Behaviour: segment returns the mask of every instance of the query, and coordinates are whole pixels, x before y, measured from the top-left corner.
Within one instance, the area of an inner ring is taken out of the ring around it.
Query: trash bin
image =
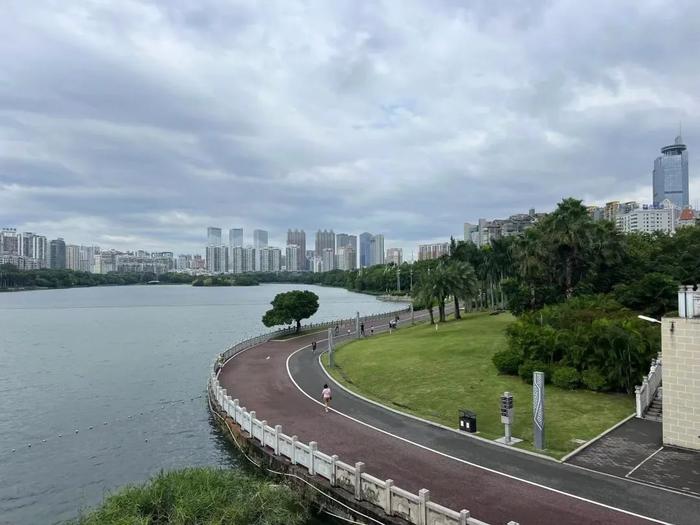
[[[463,409],[459,411],[459,429],[466,432],[473,433],[477,432],[477,421],[475,413],[467,410]]]

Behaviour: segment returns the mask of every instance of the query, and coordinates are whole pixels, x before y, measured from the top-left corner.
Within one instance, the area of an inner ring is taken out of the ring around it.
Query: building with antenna
[[[675,139],[674,144],[666,146],[661,148],[661,156],[657,157],[654,163],[653,178],[653,207],[659,207],[666,198],[681,210],[687,208],[689,204],[689,187],[688,154],[687,149],[680,134]]]

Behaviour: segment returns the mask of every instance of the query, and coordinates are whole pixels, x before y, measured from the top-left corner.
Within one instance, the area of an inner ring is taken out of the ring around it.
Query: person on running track
[[[322,398],[325,406],[325,413],[329,412],[329,408],[331,399],[332,399],[331,390],[328,385],[329,384],[324,384],[324,386],[321,395]]]

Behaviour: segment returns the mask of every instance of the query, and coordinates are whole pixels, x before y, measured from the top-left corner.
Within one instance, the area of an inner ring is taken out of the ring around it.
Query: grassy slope
[[[343,346],[336,354],[336,367],[332,372],[335,378],[361,394],[399,409],[456,428],[459,408],[476,411],[479,436],[494,439],[503,435],[503,426],[500,422],[499,397],[504,390],[513,393],[515,402],[515,420],[513,435],[525,440],[520,446],[532,450],[532,387],[516,377],[498,375],[491,359],[494,353],[507,345],[504,330],[514,319],[509,313],[496,316],[475,313],[460,321],[451,321],[440,326],[438,332],[430,324],[400,329],[392,334],[379,335]],[[579,446],[573,439],[589,440],[633,412],[633,396],[597,393],[584,390],[566,391],[548,384],[545,391],[546,453],[557,458]]]

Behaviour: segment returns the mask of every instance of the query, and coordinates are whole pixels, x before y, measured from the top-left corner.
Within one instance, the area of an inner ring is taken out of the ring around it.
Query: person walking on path
[[[339,335],[339,325],[337,325],[335,326],[334,335]]]
[[[374,328],[372,325],[370,328],[370,335],[373,335],[374,333]]]
[[[365,330],[364,323],[361,323],[360,326],[360,330],[361,336],[365,336]]]
[[[317,344],[315,340],[313,341],[312,342],[312,354],[316,354],[315,353],[317,347]]]
[[[324,386],[321,395],[322,398],[325,406],[325,412],[328,413],[331,399],[332,399],[331,390],[328,385],[329,384],[324,384]]]

